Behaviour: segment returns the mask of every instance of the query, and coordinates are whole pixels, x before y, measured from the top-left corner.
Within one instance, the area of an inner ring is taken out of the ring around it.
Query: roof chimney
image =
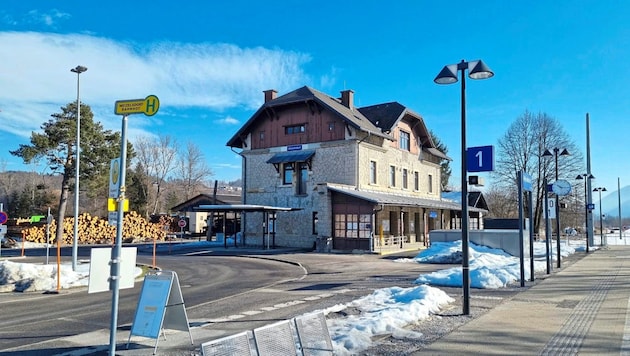
[[[276,99],[277,95],[277,91],[273,89],[269,89],[269,90],[262,91],[264,92],[264,102],[266,103],[272,100]]]
[[[352,110],[353,108],[353,99],[354,91],[350,90],[344,90],[342,91],[341,92],[341,103],[348,108]]]

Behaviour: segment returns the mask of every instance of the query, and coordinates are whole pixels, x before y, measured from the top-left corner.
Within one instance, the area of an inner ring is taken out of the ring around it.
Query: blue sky
[[[630,146],[625,141],[630,123],[627,85],[630,81],[630,71],[624,64],[630,56],[630,28],[627,24],[630,5],[627,1],[446,1],[346,1],[340,2],[266,1],[194,2],[114,0],[82,5],[72,1],[33,1],[5,2],[0,12],[0,121],[1,160],[6,162],[6,170],[44,170],[43,166],[25,165],[7,152],[29,141],[30,134],[64,105],[76,99],[76,75],[69,70],[80,64],[89,68],[81,77],[81,97],[107,129],[120,130],[121,120],[114,113],[114,101],[143,98],[151,94],[160,97],[160,111],[154,116],[132,115],[129,120],[129,138],[150,135],[171,135],[183,144],[190,140],[203,150],[216,180],[240,179],[240,158],[224,144],[263,102],[263,90],[275,88],[281,95],[305,84],[335,97],[343,89],[353,89],[358,107],[396,100],[424,117],[426,123],[448,147],[453,169],[452,185],[459,186],[460,118],[460,85],[438,86],[432,81],[444,65],[481,58],[496,74],[489,80],[467,82],[467,147],[495,145],[512,122],[526,111],[546,113],[556,118],[586,157],[586,113],[590,114],[592,172],[598,178],[592,184],[616,191],[618,176],[626,187]]]

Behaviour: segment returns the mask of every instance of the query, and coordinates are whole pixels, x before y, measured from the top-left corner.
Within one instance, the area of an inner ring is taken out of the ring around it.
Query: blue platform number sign
[[[531,192],[533,188],[533,180],[531,175],[523,171],[521,176],[522,178],[522,188],[524,191],[528,191]]]
[[[486,172],[494,170],[494,165],[493,146],[481,146],[479,147],[469,147],[467,150],[467,172]]]

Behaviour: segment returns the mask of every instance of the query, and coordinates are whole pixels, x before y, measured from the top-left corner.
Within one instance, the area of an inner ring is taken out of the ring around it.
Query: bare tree
[[[489,212],[487,218],[518,218],[518,202],[516,198],[516,188],[507,190],[495,185],[484,193],[485,198],[488,205]]]
[[[559,179],[566,179],[573,183],[576,176],[584,171],[583,157],[577,146],[560,125],[556,119],[544,113],[533,114],[526,110],[522,115],[515,120],[498,143],[496,170],[492,173],[499,187],[516,192],[517,172],[523,171],[532,176],[532,182],[534,198],[534,230],[538,231],[542,214],[542,208],[544,196],[544,184],[545,178],[549,185],[555,181],[556,160]],[[571,155],[560,156],[556,153],[552,158],[543,157],[544,150],[549,150],[553,153],[556,148],[560,150],[566,149]]]
[[[181,152],[176,172],[178,176],[176,178],[182,180],[182,193],[186,201],[195,195],[200,193],[205,187],[204,183],[214,174],[207,165],[204,155],[197,145],[189,141],[187,144],[185,149]]]
[[[142,184],[142,189],[147,197],[147,204],[153,204],[152,210],[147,207],[147,212],[152,211],[152,215],[158,213],[160,208],[159,204],[164,192],[166,179],[176,166],[176,161],[178,150],[178,145],[176,141],[169,136],[159,136],[156,138],[140,137],[135,144],[137,154],[136,158],[138,163],[142,166],[146,175],[144,175],[144,184]],[[150,189],[150,187],[155,187],[155,189]]]

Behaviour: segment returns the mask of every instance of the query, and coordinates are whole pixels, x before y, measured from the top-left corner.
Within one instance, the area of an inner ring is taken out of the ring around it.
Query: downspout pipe
[[[355,170],[355,189],[359,190],[358,189],[360,185],[360,180],[359,169],[360,165],[359,158],[360,144],[371,136],[371,135],[370,131],[366,136],[361,139],[357,141],[357,147],[356,156],[355,163],[356,161]]]
[[[379,206],[381,207],[373,210],[373,214],[372,219],[374,223],[372,225],[372,232],[370,235],[370,252],[374,254],[374,238],[376,231],[376,223],[375,225],[376,219],[376,214],[384,210],[384,204],[381,203]]]
[[[242,197],[242,202],[245,206],[247,203],[247,175],[245,174],[247,170],[247,163],[246,156],[242,154],[242,151],[240,152],[235,151],[233,147],[230,147],[231,151],[235,153],[240,156],[241,156],[242,160],[242,187],[241,191]],[[244,248],[247,244],[245,243],[246,239],[245,233],[246,219],[247,215],[241,212],[241,224],[242,244]],[[236,242],[236,235],[235,240]]]

